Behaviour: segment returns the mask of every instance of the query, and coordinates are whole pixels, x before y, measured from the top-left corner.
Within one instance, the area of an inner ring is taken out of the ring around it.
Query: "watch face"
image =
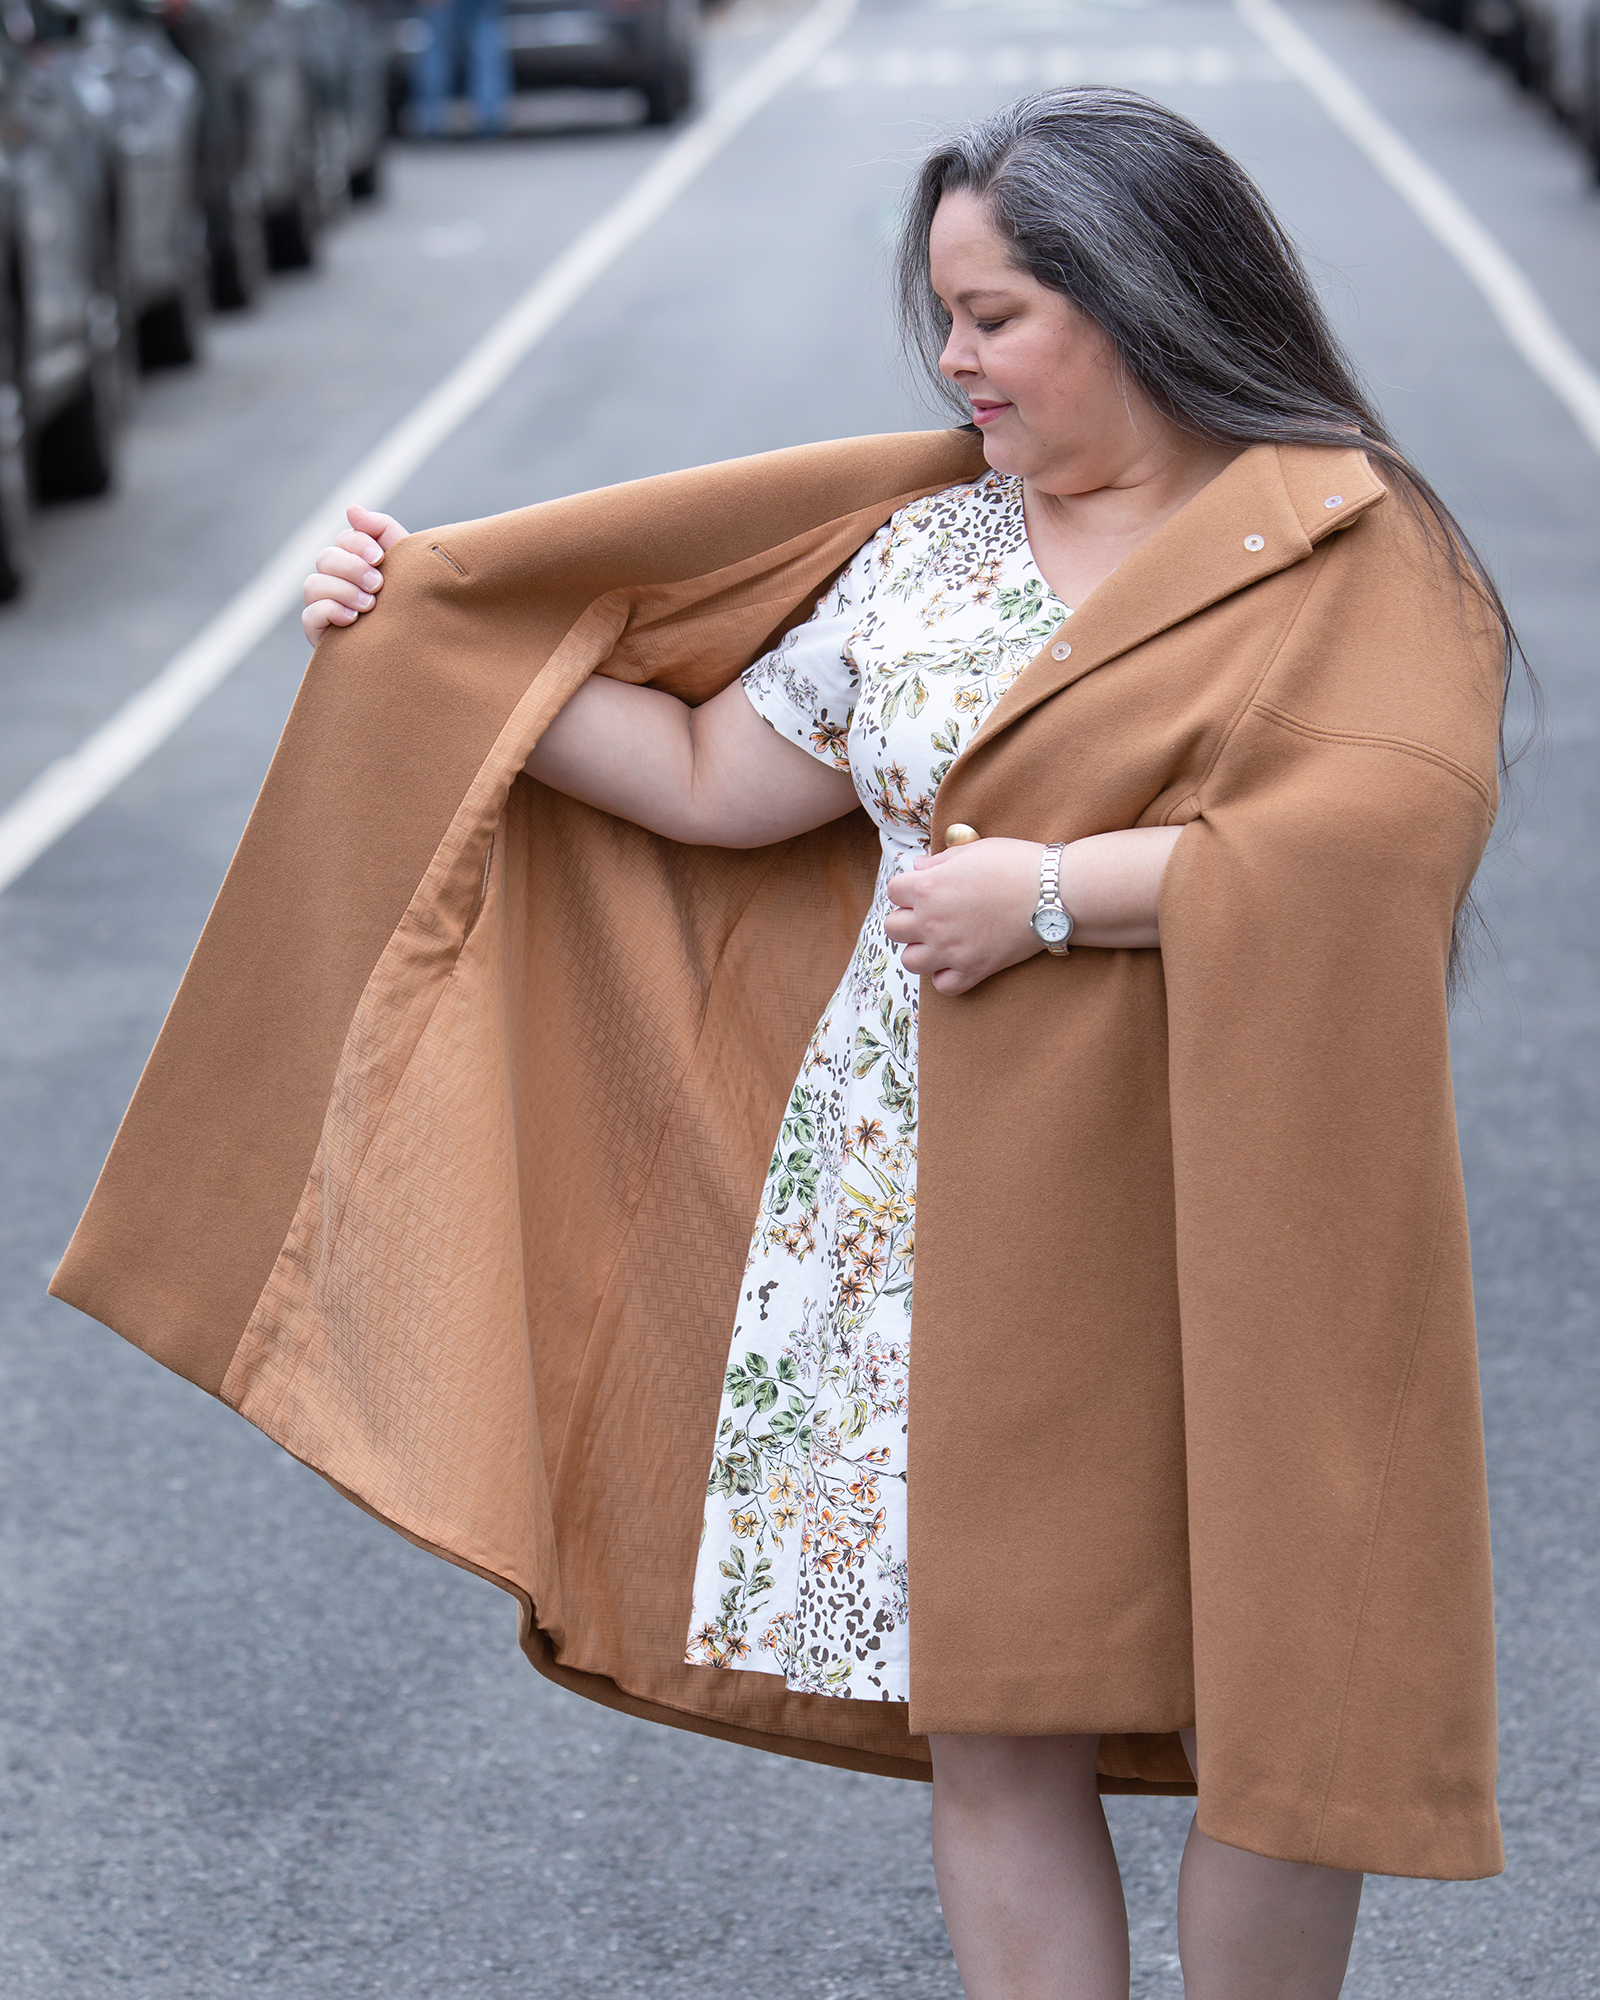
[[[1069,938],[1074,927],[1072,917],[1063,909],[1045,907],[1036,911],[1032,919],[1032,928],[1041,941],[1047,945],[1063,943]]]

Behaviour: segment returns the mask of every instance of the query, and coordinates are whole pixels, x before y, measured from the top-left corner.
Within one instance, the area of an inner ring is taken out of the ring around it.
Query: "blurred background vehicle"
[[[198,173],[213,303],[222,308],[250,305],[260,293],[268,265],[310,262],[320,219],[315,122],[295,28],[286,11],[266,0],[152,0],[150,9],[201,77],[202,103]]]
[[[1527,0],[1539,82],[1553,105],[1583,143],[1596,174],[1600,179],[1600,0]]]
[[[642,93],[646,123],[669,124],[692,108],[698,83],[699,0],[595,0],[575,5],[572,0],[505,0],[504,31],[516,90],[631,87]],[[376,0],[387,19],[390,55],[389,100],[396,129],[406,129],[405,108],[410,95],[413,61],[430,44],[434,31],[433,9],[414,0]]]
[[[387,130],[387,39],[367,0],[0,0],[0,601],[15,595],[28,575],[32,501],[103,493],[113,481],[117,441],[135,368],[184,364],[199,356],[209,304],[244,305],[256,298],[268,267],[309,264],[322,228],[348,196],[375,192]]]
[[[319,234],[346,194],[375,192],[385,123],[384,49],[365,0],[129,0],[159,17],[178,50],[196,67],[202,86],[200,177],[213,303],[224,308],[250,305],[258,295],[268,268],[304,267],[314,261]]]
[[[333,214],[348,195],[363,199],[377,193],[388,124],[387,46],[383,27],[374,10],[373,0],[276,0],[293,23],[314,110],[318,152],[318,182],[324,219]]]
[[[51,498],[98,494],[111,485],[126,396],[131,330],[123,318],[124,264],[118,238],[122,187],[110,138],[115,116],[103,106],[98,116],[84,100],[78,65],[82,50],[77,20],[14,0],[0,0],[0,338],[0,598],[16,594],[29,569],[29,491]]]
[[[1408,0],[1414,12],[1473,39],[1506,68],[1523,88],[1543,96],[1583,145],[1597,178],[1600,174],[1600,0]]]
[[[201,346],[206,308],[205,242],[196,184],[200,99],[197,77],[156,23],[125,0],[29,0],[36,45],[67,65],[77,96],[96,124],[102,145],[121,330],[146,366],[180,364],[195,360]]]

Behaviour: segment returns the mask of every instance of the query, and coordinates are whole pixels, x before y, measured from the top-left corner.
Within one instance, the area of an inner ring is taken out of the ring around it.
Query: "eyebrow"
[[[988,298],[1001,298],[1012,296],[1006,288],[971,288],[956,294],[956,303],[969,303],[973,301]]]

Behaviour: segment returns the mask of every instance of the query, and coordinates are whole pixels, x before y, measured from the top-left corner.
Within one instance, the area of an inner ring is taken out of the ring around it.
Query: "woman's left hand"
[[[938,993],[964,994],[993,974],[1044,950],[1030,922],[1040,896],[1042,844],[992,836],[915,860],[911,869],[892,878],[887,889],[894,908],[886,922],[887,937],[904,947],[903,962],[908,972],[930,975]],[[1158,895],[1164,869],[1184,829],[1180,825],[1111,830],[1066,844],[1061,860],[1060,895],[1075,919],[1072,944],[1110,949],[1159,948]]]
[[[931,855],[918,856],[911,869],[891,878],[886,892],[895,907],[885,923],[889,939],[906,947],[901,957],[908,972],[930,975],[936,991],[950,996],[965,993],[998,971],[1029,958],[1044,949],[1029,924],[1039,898],[1042,845],[1008,838],[987,838]]]

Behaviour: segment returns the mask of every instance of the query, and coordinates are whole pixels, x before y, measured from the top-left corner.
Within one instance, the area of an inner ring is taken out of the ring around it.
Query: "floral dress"
[[[887,882],[928,849],[933,798],[944,775],[1000,697],[1070,612],[1049,591],[1028,549],[1020,479],[995,474],[906,507],[859,552],[810,617],[743,677],[748,698],[775,729],[823,761],[849,771],[883,841],[875,893],[847,970],[809,1044],[784,1115],[754,1229],[716,1431],[686,1657],[690,1664],[780,1674],[795,1692],[896,1701],[909,1700],[906,1451],[916,1193],[918,984],[886,937]]]

